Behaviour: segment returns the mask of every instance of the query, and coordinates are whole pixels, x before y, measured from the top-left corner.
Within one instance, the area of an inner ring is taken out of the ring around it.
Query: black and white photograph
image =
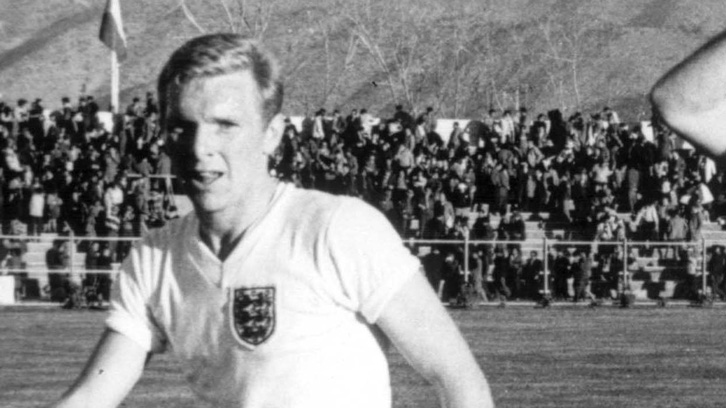
[[[622,408],[717,408],[726,398],[726,2],[709,0],[0,0],[0,406],[16,408],[156,407],[163,408]]]

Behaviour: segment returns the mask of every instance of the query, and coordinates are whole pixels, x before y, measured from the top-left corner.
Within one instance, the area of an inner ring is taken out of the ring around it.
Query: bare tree
[[[428,75],[425,62],[431,49],[431,42],[436,34],[430,30],[430,17],[438,14],[424,8],[407,7],[397,2],[380,1],[373,5],[368,0],[357,13],[349,13],[347,17],[357,38],[384,77],[393,103],[402,100],[415,109],[420,98],[423,88],[422,82]]]
[[[598,58],[597,47],[603,36],[608,30],[600,20],[584,11],[578,7],[565,19],[560,18],[556,20],[550,16],[539,24],[539,29],[543,43],[542,54],[545,60],[544,66],[550,79],[550,83],[554,86],[556,85],[561,96],[566,93],[563,88],[563,83],[569,83],[574,100],[571,105],[580,109],[584,103],[581,90],[581,74],[585,65],[590,64]]]
[[[367,50],[374,61],[385,74],[386,80],[392,101],[398,100],[398,94],[395,86],[394,85],[394,72],[389,66],[389,64],[380,44],[380,40],[372,33],[370,28],[359,18],[352,17],[351,15],[350,19],[353,25],[354,31],[362,44]]]
[[[318,25],[323,49],[325,65],[324,76],[324,82],[322,88],[321,105],[327,104],[332,95],[336,95],[345,75],[353,68],[360,42],[357,34],[352,30],[347,30],[347,35],[345,38],[345,43],[340,45],[344,50],[343,56],[336,52],[336,44],[332,44],[335,40],[332,35],[334,30],[341,30],[341,25],[336,19],[329,18],[319,21]]]
[[[190,23],[202,34],[206,33],[206,31],[198,22],[195,16],[191,11],[188,6],[185,0],[180,0],[179,6],[180,6],[185,16]]]
[[[211,30],[223,30],[238,33],[245,33],[254,38],[258,39],[263,38],[268,28],[273,15],[274,5],[274,1],[270,0],[217,0],[211,4],[212,14],[220,15],[221,13],[222,18],[214,17],[207,23]],[[179,0],[179,4],[187,20],[201,33],[205,33],[208,31],[200,21],[196,13],[192,11],[186,0]]]

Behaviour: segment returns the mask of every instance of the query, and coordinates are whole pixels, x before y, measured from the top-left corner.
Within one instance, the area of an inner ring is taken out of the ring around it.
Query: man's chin
[[[216,198],[210,195],[198,193],[199,194],[188,194],[194,208],[197,213],[211,214],[223,209],[222,200],[218,197]]]

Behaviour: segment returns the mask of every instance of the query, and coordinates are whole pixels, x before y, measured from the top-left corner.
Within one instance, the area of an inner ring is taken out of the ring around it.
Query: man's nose
[[[201,158],[213,154],[216,145],[216,141],[214,129],[210,126],[203,124],[199,124],[190,133],[188,140],[187,152],[197,158]]]

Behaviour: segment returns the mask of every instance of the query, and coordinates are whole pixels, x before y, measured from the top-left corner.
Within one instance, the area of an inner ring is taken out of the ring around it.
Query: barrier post
[[[549,281],[548,248],[548,244],[546,235],[543,239],[543,294],[542,292],[543,298],[549,298],[550,291],[549,288]]]
[[[69,235],[69,246],[70,273],[73,278],[74,275],[74,269],[75,247],[75,239],[73,230],[71,228]]]
[[[627,285],[628,273],[627,266],[628,260],[628,250],[627,239],[624,239],[622,243],[623,247],[622,255],[623,259],[622,260],[623,268],[621,272],[621,283],[618,287],[618,296],[619,298],[625,293]]]
[[[707,292],[707,259],[706,242],[705,238],[702,238],[701,247],[702,245],[702,252],[701,250],[702,256],[702,296],[706,296]]]
[[[469,267],[469,233],[468,228],[465,229],[464,240],[464,273],[465,283],[469,283],[470,270]]]

